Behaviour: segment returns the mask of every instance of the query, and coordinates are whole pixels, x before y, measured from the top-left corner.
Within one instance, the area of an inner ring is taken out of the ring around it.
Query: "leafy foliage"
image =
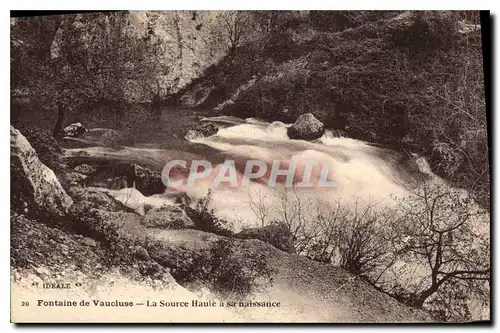
[[[48,102],[61,102],[66,106],[99,100],[125,101],[128,88],[132,82],[138,83],[152,96],[156,86],[155,78],[160,74],[165,74],[167,68],[163,62],[155,60],[152,56],[159,52],[161,45],[131,33],[131,23],[128,13],[124,12],[79,15],[51,16],[26,19],[16,19],[11,27],[11,44],[13,51],[11,59],[12,72],[14,73],[12,88],[22,87],[29,90],[31,96],[44,99]],[[43,48],[37,43],[40,38],[44,41]]]

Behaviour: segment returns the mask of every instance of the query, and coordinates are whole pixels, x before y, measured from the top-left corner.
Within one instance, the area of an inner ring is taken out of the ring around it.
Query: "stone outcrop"
[[[142,224],[147,227],[165,229],[181,229],[190,228],[194,227],[194,223],[181,208],[173,205],[169,206],[165,206],[160,208],[156,208],[150,209],[144,217]]]
[[[155,194],[164,194],[166,187],[162,181],[161,174],[148,168],[136,164],[126,165],[121,164],[111,165],[101,164],[103,165],[90,165],[82,164],[74,168],[75,171],[88,176],[87,186],[102,187],[115,190],[134,187],[144,195],[149,196]]]
[[[65,215],[68,209],[74,202],[61,185],[54,172],[40,161],[35,151],[28,141],[18,130],[11,126],[10,131],[11,163],[12,200],[14,204],[22,203],[39,212],[60,216]]]
[[[216,124],[209,122],[204,122],[194,126],[188,130],[185,136],[185,139],[188,140],[198,139],[214,135],[218,132],[218,127]]]
[[[63,133],[64,131],[64,136],[71,137],[76,137],[88,132],[88,129],[83,126],[80,122],[78,122],[69,125],[64,128]]]
[[[106,193],[106,189],[99,188],[93,187],[87,187],[85,188],[81,188],[74,192],[74,197],[76,201],[80,204],[84,205],[89,208],[93,208],[104,209],[111,212],[122,211],[132,212],[133,210],[129,208],[125,205],[111,196]]]
[[[295,139],[312,140],[316,139],[320,137],[324,134],[325,129],[323,123],[317,119],[312,113],[309,113],[300,115],[292,126],[288,128],[287,133],[290,139]]]
[[[257,239],[265,242],[272,245],[277,248],[286,252],[291,253],[295,253],[292,235],[289,230],[287,226],[283,223],[274,223],[264,227],[252,228],[247,228],[238,233],[234,237],[242,239]]]
[[[102,189],[103,192],[109,195],[116,200],[137,214],[143,216],[145,215],[145,204],[146,198],[141,192],[134,188],[123,188],[125,189],[116,190],[106,189]]]
[[[132,164],[129,168],[128,172],[132,181],[135,182],[135,188],[145,195],[147,196],[155,194],[161,194],[165,192],[166,187],[162,180],[161,173],[153,171],[145,167],[140,166],[136,164]]]

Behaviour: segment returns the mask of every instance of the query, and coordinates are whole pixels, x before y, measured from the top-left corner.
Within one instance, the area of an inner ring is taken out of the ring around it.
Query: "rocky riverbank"
[[[211,297],[229,299],[237,297],[258,298],[287,305],[273,312],[274,319],[268,318],[264,311],[258,309],[241,312],[219,312],[225,320],[246,321],[274,320],[281,321],[429,321],[429,316],[424,312],[409,308],[338,268],[308,260],[279,250],[290,251],[290,240],[282,235],[279,227],[262,230],[246,231],[231,238],[231,232],[220,228],[206,228],[207,212],[183,194],[172,197],[171,203],[155,206],[143,206],[139,209],[118,195],[120,191],[128,191],[130,182],[136,186],[137,196],[151,197],[161,190],[157,173],[139,165],[130,165],[110,170],[106,165],[66,165],[56,156],[52,163],[57,171],[51,173],[21,132],[11,127],[12,174],[15,184],[36,185],[36,190],[26,185],[14,187],[11,202],[11,217],[12,241],[11,262],[16,285],[33,278],[43,281],[64,281],[67,276],[76,273],[90,286],[90,281],[100,281],[110,288],[109,281],[102,282],[105,277],[117,274],[131,283],[172,288],[194,299],[201,297],[200,290],[210,290]],[[240,289],[227,288],[235,277]]]

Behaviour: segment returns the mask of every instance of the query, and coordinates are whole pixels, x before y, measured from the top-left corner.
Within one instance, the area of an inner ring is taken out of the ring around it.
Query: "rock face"
[[[65,215],[69,207],[73,204],[73,200],[68,195],[62,187],[53,171],[42,163],[39,159],[35,151],[27,140],[18,130],[11,126],[10,131],[11,163],[12,200],[20,200],[26,202],[36,210],[55,215]]]
[[[123,188],[125,189],[116,190],[106,189],[102,189],[103,192],[109,195],[129,209],[133,211],[137,214],[143,216],[145,215],[145,204],[146,198],[141,192],[134,188]]]
[[[218,132],[218,127],[216,124],[208,122],[204,122],[199,124],[198,124],[186,132],[185,139],[188,140],[192,140],[214,135]]]
[[[64,128],[64,136],[71,137],[75,137],[83,134],[89,131],[79,122],[77,123],[75,123],[71,124]]]
[[[131,178],[135,183],[135,188],[145,195],[147,196],[155,194],[161,194],[165,192],[166,187],[163,183],[161,175],[159,172],[156,172],[144,167],[134,164],[130,166],[129,172]]]
[[[289,253],[295,253],[295,250],[291,233],[287,227],[284,223],[274,223],[265,227],[253,228],[248,228],[235,235],[236,238],[245,239],[258,239],[270,244],[279,249]]]
[[[147,197],[154,194],[164,194],[166,187],[162,181],[161,174],[157,172],[136,164],[126,165],[107,165],[91,166],[83,164],[74,168],[74,170],[88,176],[87,186],[102,187],[115,190],[121,190],[119,189],[134,187]]]
[[[155,228],[168,229],[182,229],[195,227],[193,222],[180,207],[174,206],[164,206],[164,207],[155,209],[155,208],[148,211],[143,220],[143,224],[147,227]]]
[[[313,140],[318,138],[322,136],[324,132],[324,127],[323,123],[316,119],[312,113],[309,113],[300,115],[292,126],[288,128],[287,133],[290,139],[294,139]]]
[[[81,204],[83,204],[90,209],[91,208],[98,208],[113,212],[120,211],[132,211],[120,202],[116,200],[105,192],[107,190],[93,187],[86,187],[76,192],[74,198]]]

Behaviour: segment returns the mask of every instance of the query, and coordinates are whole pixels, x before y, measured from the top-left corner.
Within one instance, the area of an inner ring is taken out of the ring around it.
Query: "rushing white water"
[[[201,120],[219,123],[220,129],[216,135],[194,139],[185,146],[154,149],[143,144],[139,147],[126,147],[116,148],[99,146],[66,150],[66,157],[70,159],[80,159],[83,164],[88,160],[101,160],[142,164],[160,171],[168,160],[182,159],[187,161],[205,159],[212,163],[214,170],[218,170],[225,160],[234,160],[238,174],[236,178],[241,179],[247,160],[261,160],[269,166],[276,160],[293,162],[297,165],[312,160],[328,166],[329,180],[335,182],[335,187],[287,188],[279,180],[276,187],[267,186],[267,175],[258,181],[251,181],[248,185],[232,187],[226,182],[214,187],[212,183],[214,177],[208,177],[196,183],[196,186],[186,186],[179,188],[193,199],[201,198],[212,190],[212,204],[217,215],[233,224],[234,230],[238,231],[244,227],[260,225],[263,221],[282,220],[284,206],[301,204],[302,214],[316,215],[320,205],[332,206],[340,202],[345,207],[362,204],[366,205],[375,204],[382,209],[393,207],[397,204],[393,197],[405,197],[409,195],[408,188],[428,178],[436,183],[445,184],[443,180],[432,173],[424,158],[373,146],[362,141],[344,137],[335,137],[328,131],[319,139],[312,141],[288,139],[287,130],[290,125],[279,122],[270,123],[254,118],[242,119],[234,117],[218,116]],[[103,129],[93,130],[80,140],[88,144],[94,144],[101,141]],[[157,195],[150,197],[141,197],[141,203],[157,206],[162,203],[163,195]],[[170,195],[165,194],[165,204],[170,204]],[[186,180],[187,174],[176,175]]]
[[[220,217],[233,222],[236,230],[242,227],[259,224],[259,212],[255,210],[265,210],[267,221],[279,217],[280,212],[278,208],[283,202],[283,196],[300,197],[302,201],[310,203],[320,201],[333,203],[341,200],[345,205],[360,200],[366,203],[377,203],[383,206],[394,204],[391,195],[406,196],[405,185],[412,180],[408,173],[422,174],[416,166],[412,169],[411,164],[401,166],[394,162],[394,152],[371,146],[361,141],[343,137],[335,138],[327,131],[324,136],[313,142],[289,139],[286,133],[288,125],[281,122],[268,123],[251,118],[244,122],[218,117],[215,119],[207,118],[205,120],[231,123],[231,126],[220,129],[216,135],[210,137],[192,140],[192,142],[205,145],[225,153],[228,159],[243,160],[255,159],[262,160],[269,164],[274,160],[292,160],[298,162],[309,160],[315,160],[328,165],[336,186],[332,188],[321,188],[301,189],[296,191],[288,190],[288,194],[283,194],[285,190],[282,186],[268,187],[266,183],[252,182],[247,186],[233,188],[228,186],[213,188],[212,204]],[[211,187],[211,183],[207,182],[196,187],[185,188],[187,194],[193,197],[202,197]],[[318,208],[314,205],[307,205],[308,209],[314,210]]]

